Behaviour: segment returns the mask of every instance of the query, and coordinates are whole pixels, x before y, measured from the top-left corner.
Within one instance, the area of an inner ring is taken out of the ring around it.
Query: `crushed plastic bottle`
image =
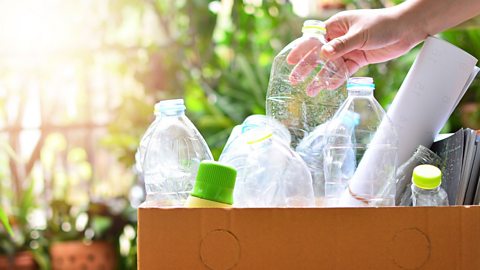
[[[237,170],[237,176],[234,194],[234,206],[239,207],[311,207],[315,205],[311,176],[306,165],[299,155],[292,150],[286,142],[268,128],[261,127],[251,129],[240,135],[231,143],[229,147],[225,149],[218,161],[233,167]]]
[[[359,122],[359,115],[352,112],[347,112],[343,117],[335,120],[337,122],[328,122],[319,126],[299,143],[295,151],[300,155],[307,165],[311,173],[316,201],[316,205],[320,206],[324,205],[325,189],[329,189],[329,195],[337,192],[342,192],[346,185],[346,180],[334,183],[330,182],[326,186],[324,172],[324,148],[327,142],[330,144],[334,143],[348,145],[353,145],[353,130]],[[345,150],[343,159],[338,159],[336,163],[336,170],[340,170],[344,174],[341,179],[349,179],[355,170],[356,164],[354,149],[355,148],[351,147]],[[333,135],[327,139],[327,127],[333,129],[328,132]],[[334,190],[339,189],[338,191]]]
[[[185,108],[183,99],[161,101],[155,105],[155,119],[142,138],[136,154],[136,168],[143,175],[147,194],[146,200],[142,207],[178,206],[183,206],[193,187],[199,165],[202,160],[213,160],[212,155],[205,141],[193,124],[185,115]]]
[[[306,20],[303,25],[302,31],[303,35],[286,46],[275,58],[272,66],[268,88],[266,106],[267,115],[277,120],[287,127],[292,136],[292,147],[296,147],[299,141],[318,126],[324,123],[333,116],[346,96],[344,84],[348,77],[348,71],[342,58],[332,61],[323,61],[319,55],[321,48],[326,42],[325,35],[326,31],[324,22],[313,20]]]
[[[424,164],[426,165],[420,165],[416,167],[413,172],[411,189],[412,191],[412,200],[413,206],[448,206],[448,198],[447,194],[441,186],[441,180],[442,174],[440,170],[436,167],[432,165]]]
[[[393,206],[395,195],[395,172],[397,156],[398,140],[396,130],[383,109],[373,96],[374,86],[372,78],[364,77],[349,78],[347,86],[348,97],[328,125],[327,130],[327,140],[324,150],[325,194],[328,206]],[[343,123],[343,129],[338,129],[338,123]],[[351,137],[347,136],[353,126]]]
[[[274,135],[283,140],[289,145],[291,141],[291,136],[288,130],[280,123],[274,119],[265,115],[249,115],[243,122],[243,123],[234,127],[226,143],[224,148],[227,149],[234,140],[238,138],[241,134],[245,133],[250,130],[256,128],[267,128],[271,129]]]

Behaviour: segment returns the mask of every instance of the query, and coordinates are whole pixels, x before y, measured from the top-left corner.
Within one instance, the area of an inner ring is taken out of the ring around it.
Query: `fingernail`
[[[289,80],[292,85],[297,85],[299,81],[298,76],[298,74],[297,74],[293,72],[293,73],[290,74],[289,79]]]
[[[319,85],[311,84],[307,89],[307,95],[311,97],[313,97],[317,95],[320,90]]]

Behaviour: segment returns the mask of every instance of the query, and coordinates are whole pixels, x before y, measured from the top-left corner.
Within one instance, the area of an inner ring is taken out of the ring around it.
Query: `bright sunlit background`
[[[118,269],[134,269],[136,265],[136,207],[143,198],[143,183],[133,169],[134,155],[139,139],[152,119],[153,104],[160,99],[184,97],[187,105],[187,114],[205,137],[214,155],[218,157],[232,128],[250,114],[264,113],[264,102],[272,59],[287,43],[299,36],[302,22],[305,18],[325,19],[341,10],[357,8],[378,8],[395,4],[402,1],[304,0],[224,0],[220,1],[130,0],[0,0],[0,210],[6,213],[16,234],[10,237],[0,224],[0,270],[5,264],[4,255],[14,256],[25,252],[39,268],[48,269],[60,258],[49,251],[56,245],[71,241],[107,243],[114,251],[116,259],[110,258]],[[391,102],[419,49],[415,48],[408,54],[394,61],[362,69],[359,74],[375,77],[377,86],[376,96],[385,107]],[[471,89],[443,131],[453,131],[462,126],[480,128],[479,94]],[[456,29],[442,33],[442,37],[480,58],[478,21],[474,19]],[[479,88],[477,81],[472,88]]]

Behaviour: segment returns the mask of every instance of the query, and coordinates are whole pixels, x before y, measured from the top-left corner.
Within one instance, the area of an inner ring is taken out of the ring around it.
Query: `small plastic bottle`
[[[419,165],[426,164],[430,164],[438,167],[442,164],[442,159],[435,153],[422,145],[419,145],[412,157],[403,164],[397,169],[396,178],[396,194],[395,199],[396,205],[407,206],[411,206],[411,190],[409,186],[411,185],[412,174],[415,167]]]
[[[448,206],[448,197],[446,192],[441,187],[441,180],[442,174],[440,170],[436,167],[432,165],[420,165],[415,168],[413,172],[411,190],[412,188],[412,200],[413,206]]]
[[[326,135],[327,140],[324,148],[325,188],[325,196],[329,206],[367,207],[372,206],[393,206],[395,194],[395,173],[398,145],[398,139],[395,127],[373,95],[375,86],[371,77],[354,77],[349,79],[347,84],[348,96],[328,125]],[[348,115],[358,116],[354,123],[344,126],[349,128],[338,129],[337,123],[346,123],[344,119],[348,119]]]
[[[136,154],[136,166],[138,170],[143,176],[147,193],[146,200],[140,207],[152,207],[183,206],[193,186],[198,169],[199,163],[203,160],[213,160],[212,155],[203,137],[185,114],[185,107],[183,99],[161,101],[155,105],[155,119],[144,135]]]
[[[191,208],[228,208],[232,207],[233,201],[233,194],[236,177],[236,170],[229,166],[224,165],[214,161],[204,161],[200,163],[194,188],[187,200],[185,206]]]

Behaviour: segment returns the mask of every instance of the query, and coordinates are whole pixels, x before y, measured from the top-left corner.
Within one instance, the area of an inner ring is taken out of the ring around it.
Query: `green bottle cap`
[[[204,199],[218,202],[233,205],[233,193],[237,172],[233,167],[227,166],[214,161],[202,161],[199,166],[199,167],[194,188],[191,194],[193,196]]]
[[[432,165],[420,165],[414,168],[412,177],[412,181],[414,185],[420,188],[425,189],[434,189],[440,186],[441,182],[442,174],[440,169]]]

